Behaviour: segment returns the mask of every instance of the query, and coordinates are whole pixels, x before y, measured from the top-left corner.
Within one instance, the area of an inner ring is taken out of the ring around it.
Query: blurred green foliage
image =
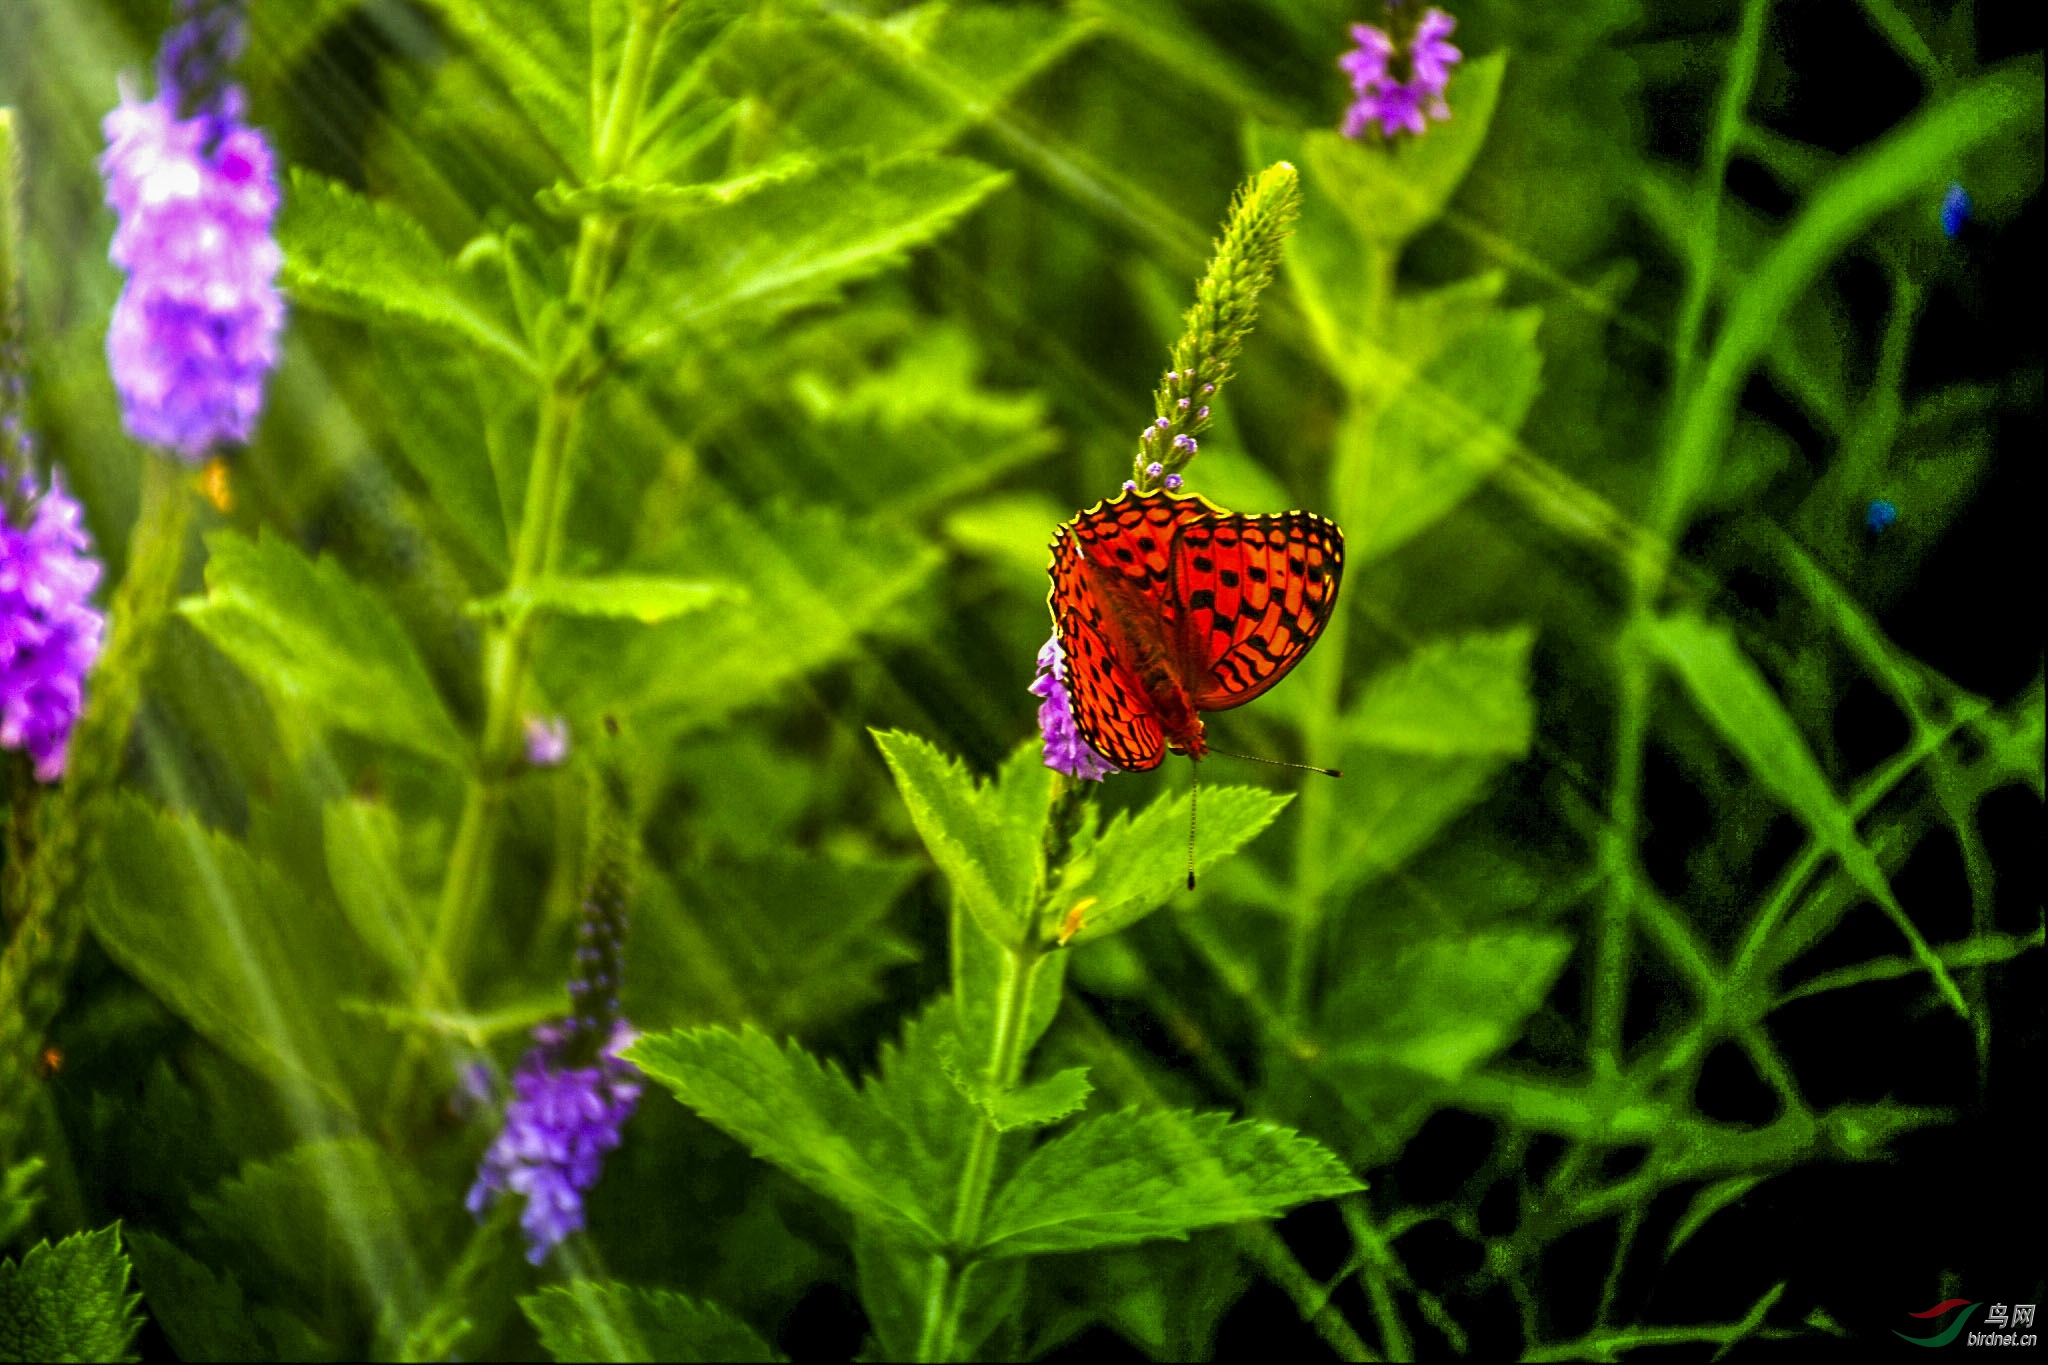
[[[2041,918],[1994,856],[1987,804],[2042,793],[2043,681],[1965,686],[1887,631],[2041,392],[2037,349],[1954,373],[1915,354],[1936,299],[1983,288],[1933,212],[1952,178],[1993,233],[2032,210],[2042,170],[2040,57],[1980,61],[1972,8],[1872,0],[1827,22],[1862,25],[1911,96],[1888,122],[1832,144],[1787,133],[1800,5],[1461,4],[1451,121],[1389,149],[1337,137],[1346,8],[1321,1],[821,4],[800,0],[253,0],[244,81],[292,171],[280,231],[294,316],[262,431],[201,521],[77,913],[91,925],[44,1078],[0,1196],[0,1358],[131,1352],[130,1262],[153,1324],[141,1349],[184,1357],[686,1359],[1040,1355],[1106,1330],[1156,1358],[1206,1358],[1246,1313],[1295,1317],[1342,1358],[1518,1350],[1533,1358],[1610,1358],[1639,1346],[1878,1328],[1773,1245],[1702,1265],[1716,1222],[1825,1164],[1898,1162],[1957,1108],[1918,1100],[1902,1059],[1850,1093],[1786,1034],[1906,1028],[1998,1113],[2010,975],[2040,963]],[[1299,169],[1304,211],[1189,486],[1247,512],[1311,506],[1343,524],[1350,551],[1340,615],[1286,686],[1216,723],[1229,748],[1344,769],[1203,790],[1196,893],[1186,893],[1187,773],[1113,777],[1081,816],[1028,743],[1053,527],[1115,487],[1233,186],[1280,159]],[[161,33],[159,0],[15,0],[0,8],[0,103],[19,110],[33,419],[118,579],[142,481],[100,355],[119,276],[102,262],[97,120]],[[462,1066],[510,1067],[531,1025],[562,1012],[592,800],[584,768],[619,779],[639,846],[625,998],[650,1086],[576,1238],[534,1271],[503,1212],[474,1222],[461,1201],[499,1114],[456,1091]],[[559,714],[575,738],[567,769],[522,763],[521,722]],[[1902,888],[1918,850],[1941,845],[1962,864],[1948,899]],[[1640,1288],[1668,1264],[1710,1284],[1674,1322]],[[1738,1117],[1705,1098],[1728,1057],[1763,1097]],[[1473,1124],[1481,1151],[1433,1166],[1435,1137]],[[1857,691],[1875,689],[1899,734],[1867,733]],[[1901,514],[1880,540],[1862,522],[1879,494]]]

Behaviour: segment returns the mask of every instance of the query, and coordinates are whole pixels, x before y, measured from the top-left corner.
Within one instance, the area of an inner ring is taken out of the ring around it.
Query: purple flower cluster
[[[1065,686],[1063,653],[1056,635],[1045,643],[1037,657],[1038,676],[1028,690],[1043,699],[1038,717],[1045,748],[1045,765],[1079,779],[1100,781],[1119,770],[1100,756],[1079,733],[1073,718],[1070,699]]]
[[[101,564],[90,555],[90,540],[82,526],[80,509],[54,473],[47,491],[35,496],[34,484],[24,480],[21,512],[0,511],[0,746],[27,752],[38,780],[57,781],[65,769],[71,732],[83,707],[85,679],[101,652],[106,618],[89,600],[101,574]]]
[[[614,827],[593,857],[570,983],[571,1017],[534,1030],[535,1043],[516,1069],[503,1127],[486,1153],[465,1202],[477,1216],[507,1191],[526,1199],[520,1222],[528,1240],[528,1259],[538,1266],[555,1246],[585,1225],[583,1197],[600,1179],[604,1155],[620,1145],[622,1128],[641,1095],[638,1070],[618,1056],[638,1035],[621,1016],[619,996],[626,925],[628,853],[625,840]],[[461,1091],[475,1095],[475,1075],[461,1076]]]
[[[592,1064],[575,1066],[567,1061],[584,1032],[576,1020],[536,1028],[536,1047],[529,1051],[516,1070],[503,1128],[487,1152],[465,1203],[479,1217],[499,1195],[509,1192],[525,1197],[520,1221],[528,1242],[528,1261],[539,1266],[554,1247],[585,1225],[584,1195],[600,1178],[604,1155],[620,1145],[622,1127],[635,1108],[641,1089],[638,1070],[616,1055],[638,1037],[625,1020],[618,1020]]]
[[[1426,131],[1428,118],[1447,120],[1451,112],[1443,96],[1449,77],[1449,68],[1463,58],[1461,52],[1447,41],[1457,22],[1440,8],[1431,7],[1423,12],[1404,48],[1386,29],[1362,24],[1352,25],[1351,34],[1356,45],[1338,60],[1351,79],[1355,98],[1346,111],[1342,133],[1356,139],[1376,125],[1381,136],[1390,140],[1401,132],[1419,136]],[[1407,79],[1396,79],[1397,68],[1405,63]]]
[[[243,123],[245,99],[240,88],[224,82],[225,63],[240,43],[239,16],[230,5],[187,5],[187,19],[165,39],[158,97],[143,103],[124,91],[121,104],[103,120],[109,146],[101,162],[108,204],[120,215],[109,256],[129,273],[107,334],[109,360],[128,432],[198,463],[220,443],[249,440],[263,404],[265,379],[276,364],[285,306],[274,282],[283,259],[271,232],[279,196],[274,159],[263,133]]]

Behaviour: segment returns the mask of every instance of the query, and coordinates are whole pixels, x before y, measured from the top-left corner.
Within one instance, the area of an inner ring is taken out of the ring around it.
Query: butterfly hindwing
[[[1343,537],[1337,525],[1315,514],[1297,511],[1274,515],[1225,514],[1187,524],[1175,543],[1171,595],[1182,607],[1177,639],[1182,675],[1193,705],[1204,712],[1227,709],[1247,703],[1271,688],[1301,660],[1320,634],[1334,607],[1342,571]]]
[[[1083,535],[1076,524],[1064,528],[1054,547],[1051,605],[1064,656],[1066,687],[1077,727],[1085,741],[1107,760],[1126,770],[1147,770],[1157,766],[1165,755],[1164,734],[1141,684],[1112,643],[1114,637],[1105,617],[1106,606],[1083,562],[1083,546],[1096,541]]]

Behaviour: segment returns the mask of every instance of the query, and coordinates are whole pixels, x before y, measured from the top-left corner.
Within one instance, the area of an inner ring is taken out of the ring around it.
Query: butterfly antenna
[[[1269,758],[1210,748],[1209,753],[1277,766],[1309,771],[1332,777],[1339,777],[1343,775],[1341,771],[1316,765]]]
[[[1187,887],[1192,892],[1196,884],[1195,861],[1196,841],[1196,818],[1199,790],[1199,768],[1197,764],[1193,769],[1190,799],[1190,825],[1188,851]]]

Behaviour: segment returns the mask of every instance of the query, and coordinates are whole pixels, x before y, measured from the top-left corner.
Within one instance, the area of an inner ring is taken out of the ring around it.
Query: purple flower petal
[[[1037,658],[1038,676],[1028,690],[1043,699],[1038,718],[1045,749],[1045,765],[1079,779],[1100,781],[1119,770],[1100,756],[1081,735],[1073,719],[1070,700],[1065,686],[1063,654],[1055,634],[1041,649]]]
[[[32,500],[24,528],[0,512],[0,746],[27,752],[39,781],[53,782],[64,774],[69,738],[84,704],[85,680],[104,646],[105,615],[89,601],[101,575],[101,565],[92,555],[78,506],[54,472],[48,490]]]

